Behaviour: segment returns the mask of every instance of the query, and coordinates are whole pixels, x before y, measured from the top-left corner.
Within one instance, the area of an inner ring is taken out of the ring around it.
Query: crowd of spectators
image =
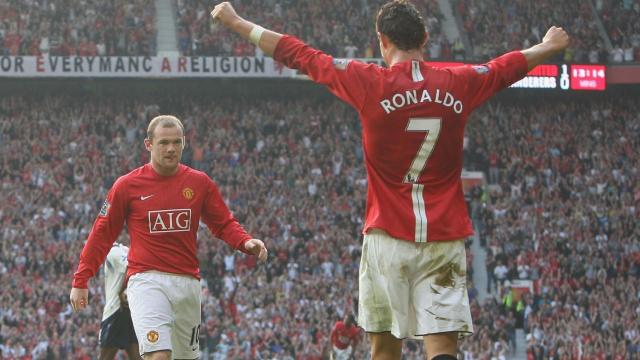
[[[484,60],[510,50],[528,47],[540,41],[548,27],[553,24],[562,26],[572,35],[572,45],[557,59],[568,62],[631,62],[640,60],[640,2],[636,0],[596,0],[593,9],[588,2],[544,0],[540,2],[491,0],[451,0],[455,13],[461,20],[461,29],[470,39],[471,49],[465,49],[460,39],[450,42],[442,32],[443,15],[436,0],[414,2],[424,16],[430,38],[424,55],[429,59],[448,60]],[[83,56],[138,55],[150,56],[156,54],[156,26],[155,0],[78,1],[60,0],[1,0],[0,5],[0,55],[79,55]],[[329,0],[322,2],[307,0],[244,0],[234,4],[244,16],[277,31],[292,34],[325,51],[339,57],[368,58],[380,56],[374,26],[375,12],[385,0],[355,0],[351,1]],[[254,46],[212,22],[209,16],[212,4],[203,0],[175,0],[178,47],[181,55],[224,55],[247,56],[261,55]],[[597,27],[596,16],[600,17],[612,45],[609,52]]]
[[[240,15],[271,30],[297,36],[311,45],[338,57],[355,58],[365,58],[380,57],[375,29],[375,18],[377,10],[386,0],[353,0],[349,1],[337,0],[316,1],[312,0],[245,0],[233,3]],[[214,23],[209,16],[212,6],[211,2],[202,0],[176,0],[178,27],[178,44],[180,52],[185,55],[223,55],[246,56],[260,55],[259,50],[233,33]],[[436,0],[414,2],[425,19],[426,25],[430,33],[430,41],[425,53],[428,58],[437,59],[448,59],[463,52],[462,44],[451,44],[442,33],[442,23],[443,16]]]
[[[427,59],[476,61],[484,60],[510,50],[525,48],[539,42],[550,25],[563,26],[572,37],[572,44],[557,60],[580,63],[640,61],[640,2],[636,0],[597,0],[592,4],[585,1],[558,1],[450,0],[455,14],[460,20],[460,29],[470,40],[470,49],[465,49],[461,39],[447,39],[442,30],[444,17],[436,0],[414,1],[423,16],[430,36],[424,55]],[[73,1],[69,0],[0,0],[0,55],[79,55],[86,56],[137,55],[152,56],[156,54],[156,12],[154,0]],[[375,27],[376,10],[387,0],[324,0],[241,0],[233,3],[243,16],[276,31],[295,35],[312,45],[338,57],[357,58],[380,57]],[[260,50],[212,21],[209,16],[213,3],[203,0],[175,0],[178,49],[181,55],[261,56]],[[612,45],[610,49],[598,28],[598,16]]]
[[[452,0],[455,13],[460,17],[462,24],[462,30],[468,37],[472,48],[469,52],[471,58],[484,60],[512,50],[527,48],[540,42],[551,25],[561,26],[571,35],[571,43],[568,49],[557,60],[580,63],[589,62],[593,63],[606,61],[608,54],[603,40],[597,28],[596,18],[588,2],[575,0],[565,1],[543,0],[533,2],[525,0],[506,1],[502,0]]]
[[[488,289],[504,295],[499,306],[487,303],[476,319],[476,324],[486,316],[493,320],[512,315],[525,328],[529,359],[636,359],[640,357],[640,289],[638,278],[640,271],[639,183],[640,157],[636,150],[640,145],[640,105],[630,98],[534,103],[517,105],[494,103],[475,114],[468,130],[467,166],[491,174],[485,191],[475,191],[472,208],[481,239],[491,255],[487,257]],[[511,285],[520,279],[532,282],[533,292],[510,303]],[[508,327],[498,325],[490,338],[499,350],[510,340]],[[473,336],[473,349],[483,337]]]
[[[85,0],[81,1],[71,0],[0,0],[0,55],[57,55],[101,56],[124,55],[152,56],[156,54],[156,13],[154,0]]]
[[[612,45],[611,60],[616,63],[640,61],[640,1],[636,0],[596,0],[595,5],[604,26],[611,41]]]
[[[340,102],[319,99],[248,102],[228,97],[215,100],[178,96],[153,101],[141,98],[52,96],[43,98],[14,96],[0,99],[0,217],[2,242],[0,256],[0,352],[7,359],[94,359],[103,301],[103,283],[100,276],[90,282],[90,308],[74,315],[67,301],[71,280],[83,243],[110,186],[117,177],[149,160],[142,143],[149,119],[160,111],[177,114],[185,121],[188,146],[183,161],[212,175],[235,215],[250,232],[265,240],[271,251],[271,261],[260,266],[202,230],[199,237],[204,311],[199,343],[206,359],[321,359],[326,353],[330,331],[336,320],[357,309],[357,279],[366,184],[357,115]],[[470,119],[466,152],[467,167],[493,174],[487,187],[474,191],[470,206],[483,242],[493,255],[489,258],[505,265],[504,279],[494,281],[489,290],[506,294],[506,282],[525,278],[535,283],[535,291],[510,308],[499,298],[481,303],[471,282],[470,291],[476,334],[462,342],[461,351],[467,360],[509,358],[515,349],[515,326],[526,328],[531,359],[561,358],[568,354],[582,354],[582,359],[599,359],[613,351],[617,358],[637,357],[640,332],[637,274],[639,269],[638,184],[639,107],[631,97],[616,100],[600,99],[588,103],[560,101],[551,103],[493,102]],[[404,350],[407,360],[423,357],[421,342],[407,342]],[[367,340],[357,350],[356,358],[367,358]],[[125,232],[119,240],[128,243]]]

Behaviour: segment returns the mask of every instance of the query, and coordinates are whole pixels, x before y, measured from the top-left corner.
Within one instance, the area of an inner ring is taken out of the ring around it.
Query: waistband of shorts
[[[142,274],[155,274],[159,275],[172,276],[180,278],[192,279],[196,281],[199,281],[191,275],[187,274],[172,273],[168,272],[164,272],[156,270],[149,270],[147,271],[141,272],[133,275]]]
[[[401,241],[405,243],[412,243],[418,245],[427,245],[442,244],[446,244],[465,243],[466,238],[453,239],[449,240],[427,242],[423,243],[419,243],[396,238],[387,233],[384,229],[378,228],[372,228],[363,236],[381,236],[385,238],[390,239],[397,241]]]
[[[392,238],[392,236],[388,234],[385,230],[378,228],[372,228],[364,235],[380,235],[390,237]]]

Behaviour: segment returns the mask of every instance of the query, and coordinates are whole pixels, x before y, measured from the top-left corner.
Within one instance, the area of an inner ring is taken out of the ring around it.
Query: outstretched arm
[[[232,31],[237,33],[245,39],[250,41],[260,48],[267,56],[272,56],[280,39],[283,38],[281,34],[265,29],[255,24],[240,17],[229,2],[224,2],[217,5],[211,13],[213,19]]]
[[[555,54],[565,49],[569,43],[569,35],[560,27],[552,26],[547,32],[542,41],[542,42],[528,49],[521,51],[527,61],[529,71],[538,65],[539,65]]]
[[[358,110],[362,109],[367,93],[371,92],[373,79],[377,76],[378,72],[376,66],[355,61],[336,59],[306,44],[293,36],[283,35],[263,28],[238,16],[229,2],[223,2],[215,7],[211,14],[213,19],[258,46],[263,52],[289,68],[298,70],[302,73],[309,76],[312,81],[327,86],[332,93]]]

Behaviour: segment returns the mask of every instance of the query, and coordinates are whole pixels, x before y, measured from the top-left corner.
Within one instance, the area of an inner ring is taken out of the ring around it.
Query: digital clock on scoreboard
[[[603,65],[570,65],[571,90],[596,90],[601,91],[606,89],[606,67]]]

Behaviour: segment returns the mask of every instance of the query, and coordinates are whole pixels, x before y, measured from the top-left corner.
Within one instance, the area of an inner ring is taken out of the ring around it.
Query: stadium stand
[[[611,56],[611,60],[615,63],[640,61],[640,2],[636,1],[602,0],[597,0],[595,6],[611,40],[613,48]]]
[[[466,33],[471,43],[470,58],[485,60],[510,50],[526,48],[538,43],[551,25],[561,26],[571,35],[572,43],[565,53],[561,60],[569,62],[589,62],[593,63],[606,61],[607,52],[594,20],[596,17],[587,1],[561,1],[545,0],[533,2],[525,1],[513,1],[507,2],[499,0],[482,1],[478,0],[452,0],[455,11],[462,20],[463,24],[461,31]]]
[[[506,264],[507,269],[504,283],[494,276],[493,284],[503,284],[517,280],[533,280],[535,292],[523,297],[520,304],[485,305],[480,313],[480,322],[491,312],[503,317],[511,313],[521,321],[527,334],[529,358],[534,359],[624,359],[637,358],[639,354],[638,283],[637,276],[640,270],[640,251],[637,204],[640,199],[640,189],[637,175],[639,159],[637,152],[640,121],[638,104],[629,98],[588,101],[558,102],[554,104],[490,104],[477,114],[467,133],[470,140],[467,156],[469,167],[490,172],[491,158],[496,155],[497,175],[493,184],[475,198],[476,218],[481,224],[483,241],[494,256],[490,262]],[[509,338],[497,332],[491,338],[497,348],[501,338]],[[507,287],[499,286],[500,293],[506,296],[511,290]],[[472,337],[475,347],[482,338]],[[506,327],[499,324],[494,326],[504,332]]]
[[[89,0],[84,1],[52,0],[48,1],[38,0],[9,0],[0,2],[0,55],[72,55],[91,56],[130,55],[151,56],[156,54],[155,0],[119,0],[111,1]]]
[[[203,280],[203,326],[200,339],[205,359],[321,359],[334,321],[356,308],[361,218],[364,204],[366,178],[362,164],[359,125],[355,115],[342,103],[322,99],[268,100],[251,104],[236,98],[196,99],[188,96],[149,100],[140,98],[52,96],[42,98],[13,96],[0,99],[0,148],[2,155],[0,209],[2,245],[0,277],[4,289],[0,298],[0,348],[5,359],[88,358],[94,357],[102,302],[102,280],[92,280],[90,310],[74,316],[67,301],[71,275],[83,242],[108,189],[118,176],[148,160],[142,141],[147,121],[161,110],[181,115],[186,125],[189,145],[183,161],[214,176],[237,218],[271,246],[272,261],[257,268],[250,258],[234,253],[204,230],[199,242]],[[489,172],[491,152],[498,154],[496,181],[471,199],[475,222],[481,221],[483,240],[496,258],[508,265],[507,281],[520,278],[534,280],[538,292],[524,297],[522,312],[507,308],[500,298],[480,304],[471,290],[476,333],[460,346],[467,359],[509,358],[513,350],[512,330],[519,320],[529,334],[531,359],[546,359],[563,353],[610,354],[638,357],[640,335],[637,311],[637,276],[640,264],[637,220],[640,195],[637,177],[640,122],[638,104],[631,97],[572,103],[557,100],[544,106],[523,101],[494,101],[471,118],[468,131],[467,168]],[[404,346],[407,359],[420,358],[421,346],[416,342]],[[364,345],[356,358],[366,358]]]
[[[572,34],[573,44],[559,59],[566,62],[593,63],[611,61],[615,63],[640,61],[640,5],[637,1],[597,0],[592,8],[587,2],[571,1],[557,2],[546,0],[536,2],[516,1],[505,4],[500,0],[483,1],[473,0],[451,0],[454,11],[461,20],[461,30],[469,38],[471,48],[465,50],[461,42],[449,43],[442,31],[443,16],[436,0],[415,2],[425,19],[431,38],[425,52],[426,58],[442,60],[484,60],[510,50],[527,47],[539,41],[550,24],[561,25]],[[157,51],[156,11],[154,0],[116,1],[107,2],[94,0],[75,2],[60,0],[46,1],[37,0],[25,1],[8,0],[0,2],[0,55],[75,55],[96,56],[125,55],[154,56]],[[248,17],[277,31],[294,34],[313,45],[338,57],[361,58],[379,57],[378,43],[373,28],[375,11],[384,0],[339,1],[335,0],[321,2],[305,0],[272,1],[247,0],[237,3],[238,9]],[[210,21],[211,3],[201,0],[175,0],[178,48],[182,55],[257,56],[254,45],[248,44]],[[613,47],[609,50],[597,27],[597,16],[601,20]]]
[[[293,1],[271,1],[249,0],[237,3],[237,10],[249,19],[275,31],[290,33],[295,35],[312,45],[339,57],[358,58],[366,58],[379,57],[378,43],[374,30],[376,9],[385,2],[381,0],[367,1],[347,1],[333,0],[321,2],[311,0]],[[209,14],[211,6],[210,2],[199,0],[176,0],[178,24],[178,40],[180,52],[185,55],[221,55],[254,56],[256,47],[211,22]],[[445,39],[441,29],[442,16],[436,0],[416,2],[422,14],[429,14],[425,19],[431,35],[431,43],[426,52],[429,58],[448,59],[452,56],[451,44]]]

